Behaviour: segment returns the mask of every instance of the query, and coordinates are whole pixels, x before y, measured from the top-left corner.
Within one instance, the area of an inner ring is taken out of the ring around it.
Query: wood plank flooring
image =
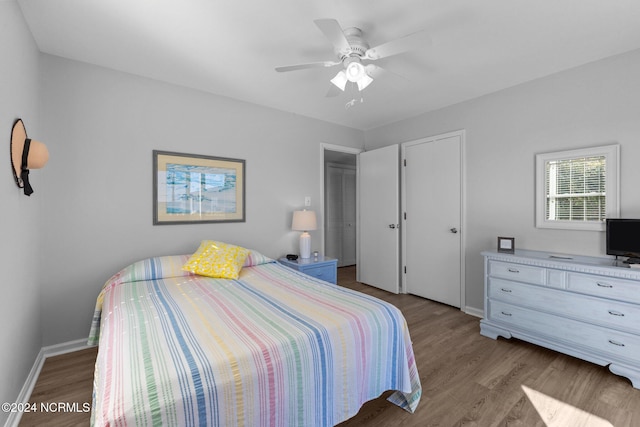
[[[479,335],[479,319],[448,306],[410,295],[395,295],[355,282],[355,267],[346,267],[338,269],[338,281],[340,285],[374,295],[399,307],[407,319],[423,388],[422,399],[415,413],[411,414],[386,401],[389,392],[365,404],[358,414],[339,426],[349,426],[528,426],[569,427],[575,426],[596,427],[604,426],[627,427],[640,426],[640,390],[632,388],[628,380],[610,373],[608,369],[518,340],[490,339]],[[65,402],[83,404],[91,401],[93,371],[96,352],[94,348],[47,359],[29,402]],[[55,413],[28,413],[23,415],[20,426],[84,426],[89,424],[90,412],[62,412]]]
[[[52,357],[46,359],[33,391],[29,400],[29,405],[35,405],[36,411],[23,413],[19,426],[88,426],[90,422],[90,407],[92,400],[93,378],[94,368],[97,352],[97,346],[83,350]],[[68,403],[76,407],[57,406]],[[89,411],[85,411],[87,402],[89,406]],[[44,404],[46,409],[42,411],[41,404]]]

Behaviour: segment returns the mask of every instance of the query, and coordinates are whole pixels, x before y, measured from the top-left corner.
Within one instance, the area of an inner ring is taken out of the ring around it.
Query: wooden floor
[[[355,268],[347,267],[338,270],[338,284],[376,296],[399,307],[407,319],[423,388],[422,399],[415,413],[411,414],[386,401],[387,393],[365,405],[357,415],[339,426],[534,426],[565,427],[578,426],[593,427],[606,426],[625,427],[640,426],[640,390],[632,388],[628,380],[610,373],[608,369],[518,340],[490,339],[479,335],[479,319],[465,314],[454,308],[410,295],[395,295],[355,282]],[[78,410],[69,412],[24,414],[20,426],[77,426],[89,424],[90,412],[83,412],[83,405],[91,402],[93,368],[97,349],[89,349],[47,359],[31,397],[29,403],[54,402],[77,404]]]

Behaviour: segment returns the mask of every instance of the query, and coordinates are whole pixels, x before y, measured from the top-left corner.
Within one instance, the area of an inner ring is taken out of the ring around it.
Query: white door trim
[[[423,138],[416,140],[406,142],[401,144],[401,159],[402,163],[406,157],[406,147],[427,142],[432,142],[457,136],[459,136],[461,141],[460,154],[460,180],[461,184],[460,201],[461,236],[460,247],[460,309],[466,311],[466,277],[465,273],[466,223],[466,208],[465,204],[466,196],[466,163],[465,159],[466,133],[465,129],[438,135]],[[401,220],[403,223],[401,230],[401,252],[402,266],[406,266],[406,229],[404,222],[404,218],[402,213]],[[401,173],[401,213],[406,212],[406,176],[404,166]],[[402,278],[401,283],[401,293],[407,293],[406,274],[401,274]]]

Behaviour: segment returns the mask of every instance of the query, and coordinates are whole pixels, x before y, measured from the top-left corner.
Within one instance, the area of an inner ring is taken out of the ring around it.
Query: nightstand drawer
[[[301,271],[309,275],[322,280],[332,283],[336,283],[336,267],[333,265],[327,265],[325,266],[317,266],[313,267],[305,268]]]
[[[333,284],[337,284],[337,259],[320,256],[317,258],[290,260],[281,257],[278,262],[288,267],[313,277]]]

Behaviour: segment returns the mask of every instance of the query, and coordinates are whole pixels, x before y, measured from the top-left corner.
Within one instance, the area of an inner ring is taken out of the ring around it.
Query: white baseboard
[[[32,393],[46,358],[84,349],[88,348],[87,338],[54,345],[42,347],[38,354],[26,380],[20,392],[16,401],[17,404],[27,403]],[[5,423],[5,427],[17,427],[20,421],[22,414],[21,412],[11,412]]]
[[[472,307],[466,306],[464,310],[465,313],[479,318],[483,318],[484,316],[484,311],[481,309],[476,308]]]
[[[26,381],[21,390],[16,401],[17,404],[26,403],[30,397],[45,360],[44,351],[42,348],[39,352],[26,380]],[[23,412],[10,412],[8,418],[5,423],[5,427],[17,427],[20,421]]]
[[[55,356],[68,353],[85,349],[91,347],[87,343],[87,338],[86,338],[76,340],[44,347],[42,349],[45,359],[49,357]]]

